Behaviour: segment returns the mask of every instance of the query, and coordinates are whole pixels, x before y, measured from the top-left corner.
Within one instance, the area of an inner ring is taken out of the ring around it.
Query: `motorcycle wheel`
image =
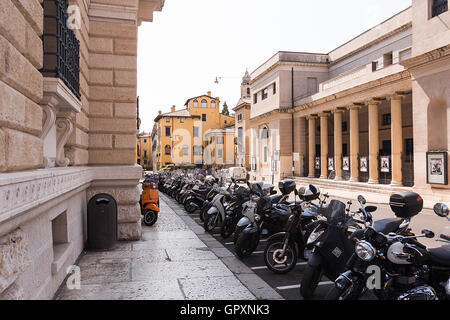
[[[190,214],[194,213],[195,212],[197,208],[194,204],[194,201],[193,200],[189,200],[184,203],[184,207],[186,211]]]
[[[245,228],[247,226],[237,226],[234,232],[233,242],[235,246],[236,244],[238,239],[241,233]]]
[[[316,289],[321,278],[321,266],[317,267],[313,267],[308,264],[305,269],[301,283],[300,289],[300,293],[302,296],[304,300],[308,300],[312,299],[313,296]]]
[[[235,246],[235,251],[238,257],[242,259],[248,257],[254,252],[257,247],[259,243],[259,236],[260,238],[259,232],[255,238],[252,237],[250,238],[242,236],[245,235],[241,233],[241,234],[237,240]]]
[[[283,242],[280,238],[275,240],[271,241],[266,245],[264,252],[264,260],[266,265],[271,272],[278,274],[285,274],[289,272],[296,266],[298,257],[296,248],[290,241],[287,245],[285,253],[283,260],[285,259],[285,263],[277,263],[274,258],[274,255],[277,250],[281,251],[283,247]]]
[[[158,213],[154,211],[150,210],[147,210],[144,215],[143,220],[144,224],[147,226],[153,226],[156,222],[158,218]]]
[[[221,215],[218,213],[214,215],[207,215],[204,220],[204,227],[205,231],[210,232],[214,230],[217,226],[221,224],[222,220]]]
[[[226,239],[230,237],[233,233],[235,229],[235,228],[232,222],[227,222],[223,224],[221,228],[221,235],[223,239]]]
[[[205,215],[208,210],[209,210],[209,207],[203,207],[201,210],[199,217],[202,223],[203,221],[204,223],[205,217]]]

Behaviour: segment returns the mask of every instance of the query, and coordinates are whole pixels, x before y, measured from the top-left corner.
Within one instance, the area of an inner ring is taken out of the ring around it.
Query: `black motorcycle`
[[[250,200],[250,190],[240,185],[233,193],[230,200],[225,206],[225,218],[222,224],[221,229],[221,235],[223,239],[225,239],[231,236],[235,230],[238,222],[242,217],[242,213],[244,209],[244,204]]]
[[[241,230],[236,230],[239,232],[235,243],[235,252],[239,258],[244,258],[250,256],[257,247],[260,241],[261,237],[266,238],[272,235],[285,230],[289,217],[292,213],[291,207],[284,203],[290,195],[296,188],[294,180],[285,180],[280,182],[280,190],[282,195],[279,199],[279,203],[274,204],[273,199],[266,195],[264,195],[260,185],[256,184],[256,190],[252,190],[254,194],[259,197],[256,204],[255,215],[254,213],[252,222],[252,217],[244,216],[238,223],[238,227],[244,228]],[[245,225],[241,224],[248,223]]]
[[[438,248],[428,249],[416,240],[421,237],[434,238],[434,232],[424,229],[421,236],[410,235],[404,236],[391,233],[387,235],[369,226],[364,232],[362,239],[356,241],[354,253],[347,264],[346,270],[335,280],[335,285],[327,294],[326,300],[356,300],[369,289],[381,300],[450,300],[450,246],[445,246]],[[397,210],[402,210],[404,215],[412,216],[418,213],[422,207],[421,200],[417,202],[418,194],[409,193],[405,195],[404,207],[393,207]],[[442,204],[435,204],[435,212],[439,215],[448,216],[448,208]],[[379,271],[378,278],[373,278],[371,271],[375,270],[374,265]],[[441,234],[441,239],[450,240],[447,236]]]
[[[319,198],[320,192],[315,186],[310,185],[308,189],[300,188],[298,192],[294,190],[296,197],[298,196],[302,202],[290,204],[293,214],[289,217],[287,229],[284,232],[280,232],[271,236],[268,241],[264,253],[264,261],[269,270],[278,274],[284,274],[290,272],[296,265],[299,256],[306,260],[305,251],[307,247],[306,242],[315,225],[314,223],[317,219],[318,209],[323,206],[328,195],[324,195],[324,199],[320,201],[319,206],[311,202]]]

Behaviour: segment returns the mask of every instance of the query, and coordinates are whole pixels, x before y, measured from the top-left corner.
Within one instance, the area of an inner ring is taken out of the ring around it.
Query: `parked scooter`
[[[335,281],[335,285],[328,293],[326,299],[331,300],[351,300],[358,299],[368,288],[367,283],[371,274],[366,272],[369,266],[377,266],[381,272],[378,285],[370,288],[379,299],[386,300],[450,300],[450,245],[428,249],[416,240],[423,237],[434,238],[434,233],[429,230],[423,230],[421,235],[417,236],[413,234],[404,236],[393,233],[385,234],[369,226],[364,232],[362,239],[357,240],[354,252],[347,265],[346,271],[341,274]],[[421,211],[423,202],[417,194],[411,193],[404,193],[403,201],[397,202],[391,198],[391,207],[397,214],[405,216],[414,216]],[[439,203],[434,206],[435,213],[443,217],[448,217],[449,210],[446,205]],[[443,242],[450,243],[450,238],[446,235],[440,235]]]
[[[353,253],[354,248],[354,244],[350,236],[358,238],[362,237],[363,231],[367,226],[371,226],[383,232],[394,232],[398,234],[406,234],[410,232],[409,225],[410,221],[410,217],[399,217],[403,219],[385,219],[378,223],[373,224],[373,219],[371,213],[376,211],[378,207],[372,206],[365,206],[367,200],[362,196],[358,196],[358,200],[360,207],[356,212],[350,213],[351,200],[347,202],[349,208],[345,209],[345,204],[337,200],[331,200],[329,205],[322,213],[326,220],[319,220],[319,224],[311,234],[308,240],[308,245],[314,245],[312,254],[305,269],[300,288],[300,292],[304,299],[311,299],[323,274],[333,282],[345,269],[346,264]]]
[[[295,190],[295,182],[292,180],[286,180],[280,182],[282,195],[275,205],[272,199],[263,193],[260,185],[256,184],[256,188],[252,189],[252,193],[257,197],[257,201],[255,213],[253,219],[246,216],[239,220],[238,227],[244,228],[239,231],[235,245],[235,250],[238,257],[243,258],[250,256],[257,247],[260,241],[261,237],[266,238],[273,234],[283,231],[292,212],[291,208],[286,203],[290,193]]]
[[[320,190],[311,184],[308,188],[301,187],[299,191],[294,190],[296,198],[298,196],[302,202],[296,202],[290,205],[293,213],[289,219],[288,226],[284,232],[280,232],[271,236],[268,241],[264,253],[264,261],[269,270],[278,274],[284,274],[290,272],[297,264],[298,257],[308,260],[305,253],[307,247],[306,242],[315,225],[314,221],[317,220],[318,211],[326,202],[328,195],[324,195],[323,199],[317,205],[311,202],[320,198]]]

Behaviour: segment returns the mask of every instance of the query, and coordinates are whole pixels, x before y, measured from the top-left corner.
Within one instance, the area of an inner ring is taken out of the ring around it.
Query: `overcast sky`
[[[153,23],[143,22],[139,29],[138,68],[138,94],[140,98],[140,116],[142,120],[141,131],[151,131],[158,110],[169,112],[172,105],[176,105],[177,110],[183,109],[186,99],[211,92],[213,96],[221,98],[221,110],[225,100],[231,111],[240,97],[240,84],[246,68],[251,72],[279,51],[292,51],[322,53],[327,53],[410,6],[412,0],[322,0],[318,1],[306,0],[166,0],[162,12],[155,12]],[[222,77],[217,84],[213,83],[216,77]]]

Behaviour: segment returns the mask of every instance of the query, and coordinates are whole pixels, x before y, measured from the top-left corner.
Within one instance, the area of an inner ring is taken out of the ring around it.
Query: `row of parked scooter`
[[[358,196],[358,209],[352,210],[352,200],[345,203],[334,199],[329,201],[329,194],[322,194],[319,188],[313,185],[297,189],[294,180],[282,180],[278,186],[280,194],[269,184],[220,178],[188,175],[179,172],[159,174],[158,189],[181,203],[189,214],[200,211],[200,217],[206,231],[211,232],[219,227],[222,238],[233,237],[236,255],[242,259],[252,255],[262,238],[267,240],[263,258],[268,269],[277,274],[286,274],[295,267],[299,258],[308,261],[300,285],[300,292],[304,299],[312,299],[319,283],[324,276],[335,282],[325,299],[334,300],[351,300],[360,298],[370,289],[379,300],[448,300],[450,296],[450,236],[442,234],[437,241],[446,242],[441,247],[429,249],[419,242],[420,238],[435,238],[435,233],[424,229],[420,235],[413,234],[409,226],[412,218],[423,210],[423,200],[417,193],[403,192],[392,194],[390,198],[390,206],[396,218],[374,221],[372,215],[378,207],[367,205],[364,196]],[[439,216],[448,219],[449,209],[444,203],[437,203],[433,210]],[[292,193],[295,200],[288,199]]]

